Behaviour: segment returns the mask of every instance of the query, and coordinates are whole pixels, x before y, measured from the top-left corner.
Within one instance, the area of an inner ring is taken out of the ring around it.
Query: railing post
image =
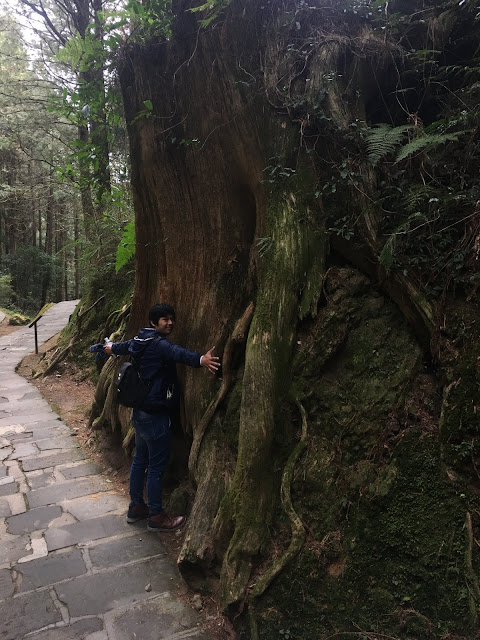
[[[35,345],[35,353],[38,354],[38,345],[37,326],[37,321],[35,321],[34,324]]]
[[[29,328],[34,327],[35,343],[35,353],[38,354],[38,344],[37,327],[37,323],[42,317],[44,313],[54,305],[54,303],[48,303],[46,304],[45,304],[37,315],[33,320],[28,326]]]

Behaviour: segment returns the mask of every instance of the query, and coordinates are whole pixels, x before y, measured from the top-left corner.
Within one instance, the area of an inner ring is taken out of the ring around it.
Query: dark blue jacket
[[[201,354],[189,350],[170,342],[167,337],[161,335],[152,328],[143,328],[135,338],[127,341],[112,344],[112,354],[117,355],[128,355],[139,364],[140,373],[145,381],[152,383],[152,387],[142,407],[146,411],[152,413],[169,413],[178,405],[179,397],[179,391],[176,370],[176,362],[182,363],[194,367],[200,367]]]

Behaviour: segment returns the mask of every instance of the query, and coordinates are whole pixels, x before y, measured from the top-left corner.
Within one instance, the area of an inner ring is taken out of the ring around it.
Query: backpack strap
[[[165,339],[164,336],[158,335],[148,344],[141,354],[137,356],[130,356],[130,361],[136,370],[139,376],[144,382],[146,384],[151,386],[155,377],[157,377],[158,373],[148,380],[143,380],[143,377],[140,372],[140,365],[141,361],[145,354],[153,345],[158,343],[161,340]]]

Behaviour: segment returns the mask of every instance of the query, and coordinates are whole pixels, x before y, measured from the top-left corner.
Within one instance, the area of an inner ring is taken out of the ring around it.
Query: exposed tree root
[[[247,307],[241,317],[237,322],[232,333],[229,337],[226,343],[222,359],[222,382],[216,397],[211,401],[195,431],[189,458],[189,468],[190,472],[194,477],[196,469],[201,445],[206,431],[219,405],[225,398],[231,386],[233,379],[233,373],[232,360],[235,347],[239,344],[245,343],[255,307],[252,301]]]
[[[300,411],[302,419],[302,431],[300,440],[289,457],[284,470],[281,487],[281,500],[283,508],[291,523],[292,535],[289,547],[279,559],[274,561],[270,568],[256,581],[248,596],[249,604],[250,631],[252,640],[257,640],[258,632],[255,614],[255,601],[263,594],[274,579],[298,553],[304,544],[306,534],[304,526],[293,506],[291,495],[291,487],[296,463],[307,445],[307,417],[306,412],[301,402],[297,400],[296,403]]]
[[[89,425],[93,430],[101,430],[107,422],[110,422],[113,431],[117,422],[113,419],[115,412],[115,395],[112,383],[115,373],[117,362],[116,358],[109,358],[103,365],[98,382],[96,387],[94,401],[90,412]],[[106,320],[104,329],[101,335],[107,336],[114,341],[116,337],[121,337],[124,333],[126,321],[130,313],[131,305],[126,305],[122,309],[112,312]],[[128,441],[128,432],[124,441],[125,449],[130,445],[131,437]]]
[[[126,451],[130,449],[133,445],[134,440],[135,436],[135,432],[133,426],[130,426],[130,427],[125,437],[122,442],[122,448]]]
[[[81,308],[78,312],[76,318],[76,325],[71,338],[67,346],[66,347],[57,349],[55,353],[53,354],[52,359],[47,365],[44,371],[35,375],[35,378],[41,376],[39,375],[45,376],[55,369],[59,362],[64,359],[76,342],[81,333],[81,326],[83,318],[105,298],[105,294],[100,297],[93,304],[84,311]]]
[[[255,607],[253,603],[251,603],[248,609],[248,613],[250,629],[250,640],[259,640],[258,629],[257,619],[256,614]]]
[[[478,622],[478,604],[480,601],[480,589],[477,577],[473,568],[472,558],[473,542],[474,540],[471,514],[467,511],[465,525],[467,536],[467,541],[465,555],[465,575],[468,594],[469,606],[472,624],[476,626]]]
[[[108,317],[105,323],[104,334],[105,336],[109,336],[112,340],[112,334],[122,335],[124,327],[129,316],[131,309],[131,302],[129,305],[125,305],[122,309],[112,312]]]
[[[89,424],[94,430],[100,430],[107,421],[107,417],[110,411],[110,408],[114,401],[111,383],[115,372],[116,362],[116,358],[109,358],[104,365],[96,389],[90,417]],[[101,409],[100,413],[97,412]]]

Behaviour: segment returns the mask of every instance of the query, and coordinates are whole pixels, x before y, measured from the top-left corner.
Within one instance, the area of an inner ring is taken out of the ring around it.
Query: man
[[[132,421],[135,431],[135,451],[130,473],[130,503],[126,521],[130,523],[148,517],[147,528],[152,531],[172,531],[182,526],[185,522],[185,516],[174,516],[163,511],[162,502],[163,475],[169,459],[171,444],[171,414],[178,404],[179,393],[176,369],[177,362],[194,367],[204,367],[214,374],[220,366],[219,358],[212,355],[213,348],[203,355],[188,350],[169,341],[168,337],[173,330],[175,319],[175,311],[169,304],[154,304],[149,313],[149,322],[151,327],[141,329],[138,336],[129,341],[104,345],[104,352],[109,355],[130,355],[139,362],[139,369],[143,379],[151,383],[151,388],[141,408],[133,409]],[[148,468],[146,483],[148,506],[143,499],[145,472]]]

